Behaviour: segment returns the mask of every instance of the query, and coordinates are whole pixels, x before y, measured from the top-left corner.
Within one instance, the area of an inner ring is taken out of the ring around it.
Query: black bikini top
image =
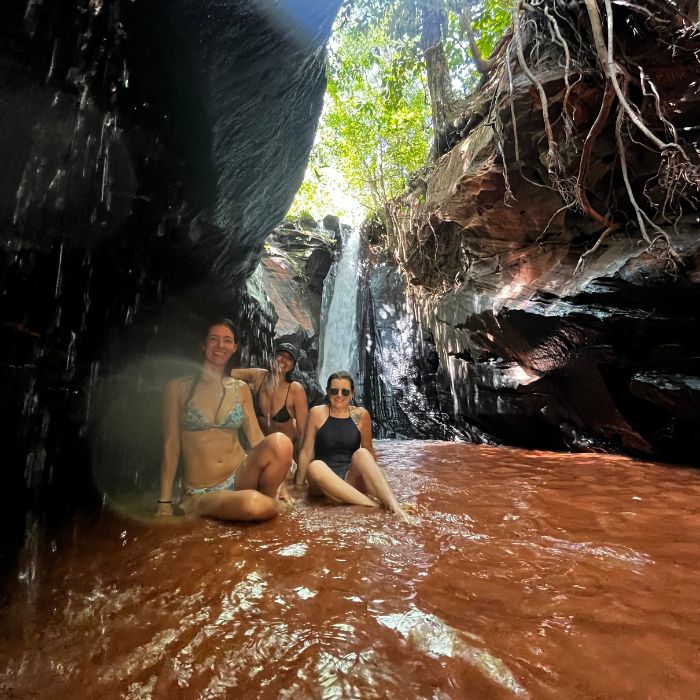
[[[293,419],[286,406],[287,399],[291,388],[291,384],[290,382],[288,389],[283,405],[276,414],[270,416],[270,420],[279,423],[285,423]],[[259,404],[259,398],[260,388],[255,393],[253,399],[255,411],[256,415],[263,418],[267,418],[267,415],[261,411]]]

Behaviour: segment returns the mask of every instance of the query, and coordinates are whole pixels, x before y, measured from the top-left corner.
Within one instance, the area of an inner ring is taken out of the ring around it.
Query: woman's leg
[[[377,503],[366,496],[340,477],[324,462],[320,460],[314,460],[308,466],[307,477],[309,484],[309,492],[313,495],[319,495],[319,491],[332,499],[343,503],[373,507],[377,507]]]
[[[382,471],[377,464],[372,455],[366,448],[359,448],[353,455],[350,469],[346,476],[346,482],[357,490],[368,493],[376,498],[392,512],[407,520],[407,516],[403,512],[388,483]]]
[[[281,433],[273,433],[262,440],[248,455],[236,475],[236,491],[254,489],[275,500],[291,464],[293,447],[289,438]]]
[[[201,516],[234,521],[261,521],[270,519],[278,515],[279,511],[276,499],[271,498],[255,490],[249,490],[231,491],[226,490],[185,497],[182,504],[186,512],[196,514]]]

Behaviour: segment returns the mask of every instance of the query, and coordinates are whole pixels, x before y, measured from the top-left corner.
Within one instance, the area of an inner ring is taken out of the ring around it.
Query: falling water
[[[330,276],[332,287],[331,299],[326,311],[320,352],[321,360],[319,364],[319,381],[324,387],[327,376],[334,371],[345,370],[353,373],[357,365],[357,347],[356,314],[358,275],[358,264],[360,248],[360,237],[359,230],[353,228],[345,241],[334,278]],[[324,298],[328,291],[324,286]]]

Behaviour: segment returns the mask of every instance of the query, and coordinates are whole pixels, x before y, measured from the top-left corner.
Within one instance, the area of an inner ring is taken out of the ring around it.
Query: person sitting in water
[[[274,363],[272,372],[262,368],[235,369],[231,371],[231,376],[251,384],[254,388],[253,400],[259,425],[263,433],[267,435],[276,432],[284,433],[293,443],[297,454],[304,433],[308,411],[307,396],[302,384],[292,379],[291,372],[295,369],[298,358],[298,350],[290,343],[282,343],[276,346]]]
[[[306,478],[310,495],[325,495],[340,503],[377,507],[381,504],[404,520],[408,520],[395,497],[382,471],[377,464],[372,442],[371,419],[368,410],[350,404],[354,391],[354,382],[349,372],[341,371],[329,375],[326,388],[327,405],[313,407],[309,413],[294,485],[302,487]]]
[[[165,390],[163,405],[164,439],[158,514],[172,515],[172,491],[180,454],[184,457],[184,494],[181,504],[185,512],[227,520],[264,520],[276,516],[279,511],[278,498],[288,498],[282,483],[291,465],[293,448],[289,437],[279,432],[264,437],[257,422],[248,385],[227,375],[227,364],[237,348],[232,321],[223,319],[209,326],[203,342],[203,361],[199,376],[179,378],[169,381]],[[242,427],[252,450],[247,455],[240,444],[238,432]]]

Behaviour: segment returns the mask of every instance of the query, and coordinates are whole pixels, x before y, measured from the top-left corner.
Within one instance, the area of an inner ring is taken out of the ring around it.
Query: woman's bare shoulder
[[[309,411],[309,420],[318,421],[325,419],[327,412],[327,407],[324,405],[318,405],[312,407]]]
[[[359,424],[361,421],[369,419],[371,420],[368,410],[363,407],[359,406],[350,406],[349,408],[351,417],[356,424]]]
[[[238,379],[231,377],[224,377],[223,380],[225,388],[229,389],[229,388],[233,389],[237,392],[244,397],[251,396],[251,390],[249,385],[245,380]]]
[[[293,380],[290,387],[293,393],[302,394],[306,397],[306,391],[303,384],[297,380]]]

